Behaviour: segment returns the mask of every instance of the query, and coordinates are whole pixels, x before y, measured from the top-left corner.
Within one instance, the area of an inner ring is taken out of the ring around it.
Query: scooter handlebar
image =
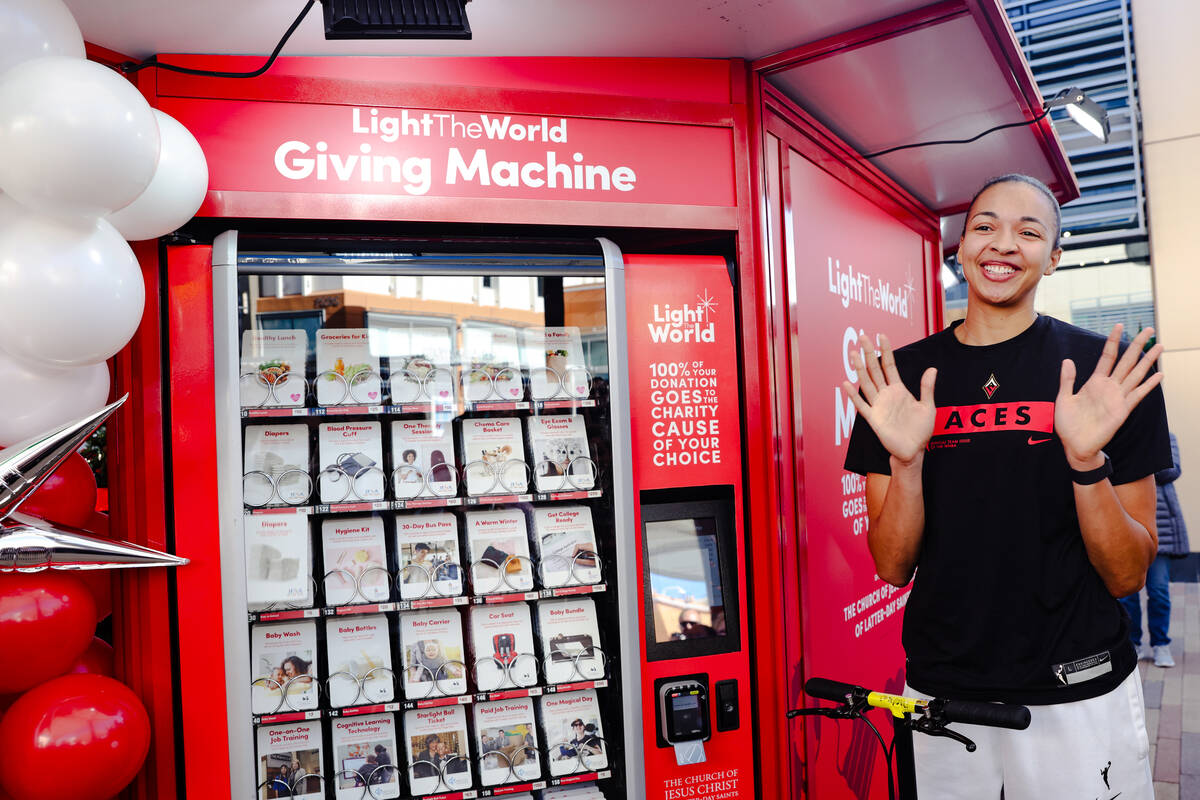
[[[1031,717],[1029,710],[1026,706],[972,701],[957,701],[949,700],[944,703],[942,713],[947,721],[1019,730],[1029,728]]]
[[[813,677],[806,682],[804,688],[806,693],[813,697],[834,702],[846,702],[848,696],[858,693],[862,693],[866,690],[850,684],[818,677]]]

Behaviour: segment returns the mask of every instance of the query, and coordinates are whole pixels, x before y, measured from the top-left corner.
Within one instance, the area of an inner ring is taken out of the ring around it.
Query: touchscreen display
[[[709,517],[694,518],[648,522],[644,524],[652,600],[652,621],[655,643],[726,636],[725,612],[721,582],[716,519]]]

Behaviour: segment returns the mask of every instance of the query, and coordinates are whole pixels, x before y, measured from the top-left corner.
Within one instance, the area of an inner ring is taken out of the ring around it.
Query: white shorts
[[[922,800],[992,800],[1000,798],[1002,789],[1005,800],[1109,800],[1119,795],[1120,800],[1154,800],[1154,794],[1141,681],[1137,668],[1117,688],[1100,697],[1062,704],[1029,706],[1032,720],[1028,729],[1022,731],[955,723],[950,726],[979,745],[973,754],[951,739],[913,733],[918,796]],[[906,696],[930,698],[905,686]]]

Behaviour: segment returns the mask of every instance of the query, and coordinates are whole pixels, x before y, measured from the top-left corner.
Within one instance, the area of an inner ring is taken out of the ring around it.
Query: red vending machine
[[[170,248],[177,312],[196,323],[195,341],[212,320],[215,463],[192,465],[215,474],[215,532],[198,516],[189,548],[200,555],[185,592],[192,599],[201,585],[220,594],[179,609],[185,625],[207,616],[210,642],[190,634],[179,646],[186,705],[200,703],[203,680],[225,707],[185,708],[184,756],[214,753],[213,742],[225,740],[231,797],[351,798],[537,796],[544,798],[708,798],[750,796],[754,790],[744,566],[734,275],[723,257],[627,257],[607,239],[539,241],[275,238],[229,230],[207,248]],[[191,435],[206,436],[201,415],[180,414]],[[182,365],[194,340],[172,352]]]

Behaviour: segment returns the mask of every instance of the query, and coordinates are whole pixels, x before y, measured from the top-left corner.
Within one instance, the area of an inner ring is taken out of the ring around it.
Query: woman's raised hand
[[[1073,391],[1077,368],[1071,359],[1063,360],[1060,378],[1060,389],[1055,402],[1054,428],[1062,443],[1069,462],[1077,469],[1092,465],[1102,448],[1108,443],[1132,410],[1162,379],[1161,371],[1146,379],[1147,373],[1163,351],[1163,346],[1158,344],[1143,353],[1144,348],[1154,332],[1154,328],[1146,328],[1139,333],[1118,360],[1120,335],[1123,327],[1119,322],[1112,329],[1093,372],[1077,393]]]
[[[880,357],[876,356],[874,348],[866,334],[859,338],[860,350],[850,356],[852,366],[856,369],[862,394],[848,381],[843,382],[843,388],[852,400],[859,414],[863,416],[889,453],[903,463],[909,463],[922,453],[933,432],[936,414],[933,396],[936,369],[931,367],[923,373],[920,383],[920,400],[916,399],[903,383],[896,368],[892,347],[886,336],[879,334]]]

